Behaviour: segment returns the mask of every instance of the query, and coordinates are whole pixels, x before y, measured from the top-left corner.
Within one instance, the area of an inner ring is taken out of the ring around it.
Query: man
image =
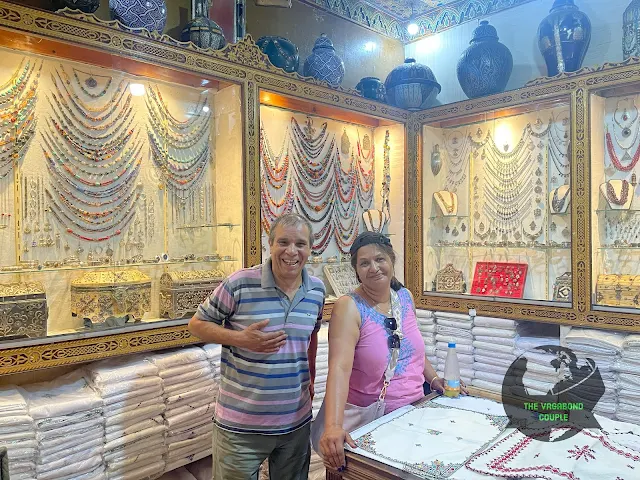
[[[268,457],[271,480],[306,480],[310,461],[309,437],[318,330],[320,326],[325,294],[324,284],[317,278],[309,276],[304,267],[311,252],[313,235],[309,221],[297,214],[285,214],[273,223],[269,236],[270,258],[262,265],[240,270],[227,278],[199,308],[189,324],[190,333],[207,342],[222,344],[220,390],[214,418],[214,479],[219,480],[257,480],[260,464]]]

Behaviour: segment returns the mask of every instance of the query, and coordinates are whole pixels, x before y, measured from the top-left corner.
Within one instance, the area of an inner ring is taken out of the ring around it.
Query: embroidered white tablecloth
[[[354,452],[426,479],[442,479],[450,477],[465,464],[470,457],[490,444],[503,432],[508,422],[502,406],[498,403],[490,400],[468,397],[453,399],[439,397],[420,406],[409,406],[403,407],[351,433],[352,437],[358,446]]]
[[[516,430],[470,460],[465,467],[469,470],[484,474],[508,478],[532,478],[552,480],[636,480],[640,474],[640,446],[638,430],[620,422],[616,422],[598,417],[603,430],[584,430],[572,437],[558,442],[544,442],[529,438]],[[565,433],[566,429],[554,429],[551,438],[556,438]]]

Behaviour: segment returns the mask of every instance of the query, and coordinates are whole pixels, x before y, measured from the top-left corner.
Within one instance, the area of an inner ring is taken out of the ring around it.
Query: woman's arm
[[[437,390],[443,393],[443,391],[440,387],[443,385],[438,385],[438,382],[434,382],[438,377],[437,373],[431,364],[429,360],[425,354],[425,358],[423,374],[426,382],[428,382],[432,390]]]
[[[325,429],[320,442],[320,448],[326,463],[333,468],[337,469],[345,465],[344,448],[345,441],[355,448],[355,444],[343,427],[344,411],[347,400],[350,379],[354,358],[355,348],[360,336],[360,327],[361,319],[355,302],[349,296],[342,296],[334,306],[329,324],[329,371],[326,385],[325,406]]]

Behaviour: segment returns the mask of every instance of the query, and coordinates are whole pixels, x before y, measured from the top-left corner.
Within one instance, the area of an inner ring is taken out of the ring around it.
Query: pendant
[[[431,169],[434,176],[437,176],[440,171],[442,166],[442,162],[440,154],[440,148],[439,144],[435,144],[432,151],[431,156]]]
[[[632,133],[630,129],[628,127],[624,127],[622,131],[622,135],[625,139],[626,138],[630,137]]]

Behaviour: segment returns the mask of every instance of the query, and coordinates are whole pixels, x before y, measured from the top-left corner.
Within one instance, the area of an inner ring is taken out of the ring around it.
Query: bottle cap
[[[456,346],[456,344],[452,342],[451,342],[449,343],[448,344],[448,348],[455,348]]]

